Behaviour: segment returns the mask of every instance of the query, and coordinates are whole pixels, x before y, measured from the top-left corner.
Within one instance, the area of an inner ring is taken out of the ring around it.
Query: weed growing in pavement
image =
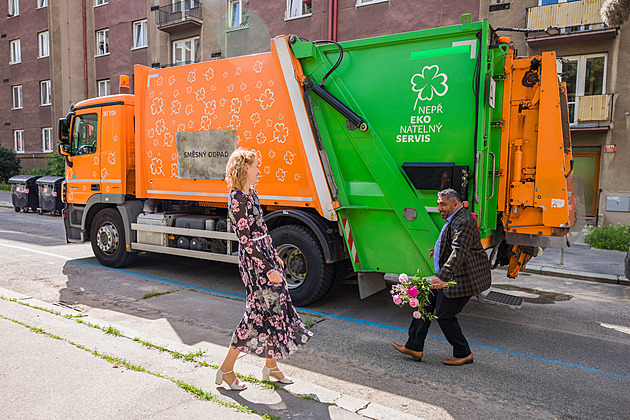
[[[304,324],[305,328],[310,329],[317,324],[316,323],[316,322],[311,321],[313,320],[308,320],[308,319],[304,321]]]
[[[110,325],[111,326],[109,326],[105,328],[104,326],[103,331],[107,334],[109,334],[117,336],[123,336],[123,335],[119,330],[114,327]]]
[[[154,297],[166,295],[182,290],[183,289],[174,289],[176,290],[172,290],[164,292],[151,292],[144,295],[141,299],[148,299]]]
[[[594,248],[607,250],[628,251],[628,244],[630,241],[629,225],[608,225],[601,227],[589,227],[588,232],[584,237],[584,242]]]
[[[297,394],[295,395],[305,400],[309,400],[311,401],[320,402],[317,399],[309,395],[305,394]]]

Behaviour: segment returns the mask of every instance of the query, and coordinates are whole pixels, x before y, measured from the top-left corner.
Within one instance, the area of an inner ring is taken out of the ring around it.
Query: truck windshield
[[[72,128],[71,145],[71,156],[96,153],[97,148],[97,132],[98,114],[94,113],[89,114],[77,115],[74,119]]]

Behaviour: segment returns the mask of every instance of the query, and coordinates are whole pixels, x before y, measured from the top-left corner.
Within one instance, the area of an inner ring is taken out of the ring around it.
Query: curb
[[[594,282],[623,285],[630,286],[630,281],[625,276],[619,275],[604,274],[585,272],[559,268],[539,265],[528,265],[522,272],[565,278],[569,278]]]

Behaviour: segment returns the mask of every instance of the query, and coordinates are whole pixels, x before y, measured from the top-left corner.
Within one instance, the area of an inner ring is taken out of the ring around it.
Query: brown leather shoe
[[[456,366],[462,366],[460,365],[466,364],[473,363],[473,355],[472,353],[467,356],[463,358],[459,358],[453,357],[443,360],[443,363],[447,365]]]
[[[423,353],[422,351],[415,351],[407,348],[396,343],[392,342],[391,344],[395,349],[404,354],[410,355],[411,356],[415,358],[419,361],[422,359]]]

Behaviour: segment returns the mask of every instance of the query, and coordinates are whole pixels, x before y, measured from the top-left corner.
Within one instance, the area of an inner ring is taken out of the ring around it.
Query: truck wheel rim
[[[306,259],[301,250],[293,245],[285,244],[278,247],[277,250],[279,256],[283,261],[285,266],[284,271],[285,278],[289,289],[295,289],[301,286],[306,279],[308,269]]]
[[[111,223],[107,223],[102,225],[99,229],[97,233],[97,243],[99,248],[106,254],[111,255],[115,253],[118,248],[119,244],[119,237],[118,232],[115,226]]]

